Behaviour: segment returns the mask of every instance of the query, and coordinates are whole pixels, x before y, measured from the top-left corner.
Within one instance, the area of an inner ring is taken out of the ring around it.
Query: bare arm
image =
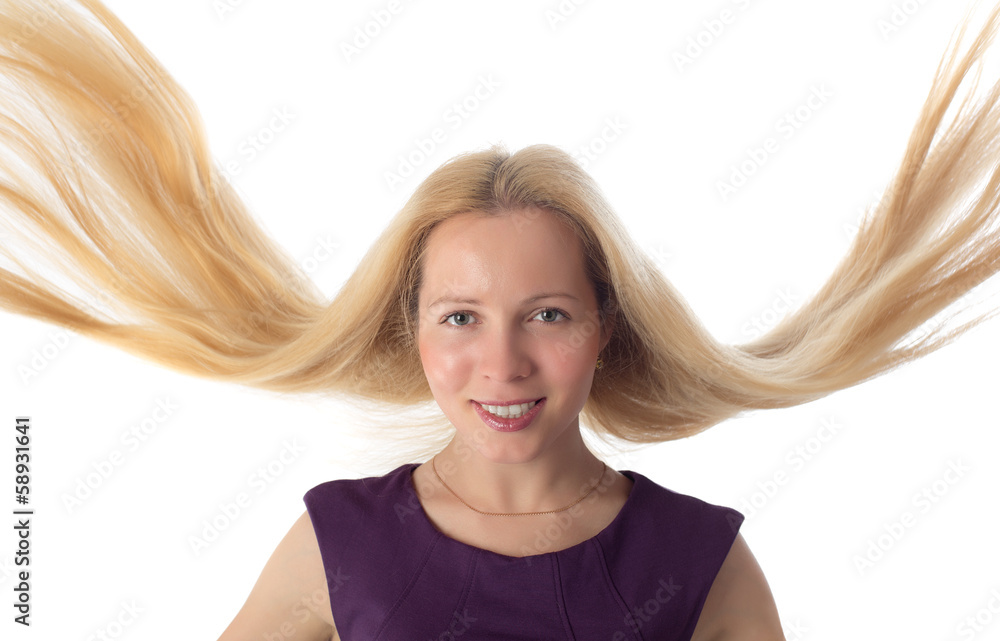
[[[244,605],[220,637],[218,641],[257,641],[263,638],[293,638],[299,641],[327,641],[340,638],[336,635],[331,613],[328,588],[318,545],[308,512],[304,512],[295,522],[269,558]]]
[[[738,534],[710,590],[691,641],[785,641],[774,599],[763,573],[742,536]]]

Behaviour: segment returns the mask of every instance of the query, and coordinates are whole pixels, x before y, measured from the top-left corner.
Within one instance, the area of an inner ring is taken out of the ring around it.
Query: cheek
[[[585,397],[589,392],[589,387],[593,378],[596,361],[597,343],[589,339],[580,344],[573,342],[559,341],[545,347],[540,353],[539,365],[546,370],[546,377],[554,383],[571,388],[577,388],[582,387],[581,392]]]
[[[453,391],[460,388],[469,368],[468,359],[464,358],[460,350],[448,347],[432,337],[418,339],[418,347],[425,375],[432,391],[435,395]]]

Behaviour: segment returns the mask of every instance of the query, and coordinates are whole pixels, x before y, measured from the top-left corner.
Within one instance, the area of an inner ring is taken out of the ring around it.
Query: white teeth
[[[495,416],[506,418],[517,418],[523,415],[536,405],[537,401],[518,405],[500,406],[482,405],[482,407]]]

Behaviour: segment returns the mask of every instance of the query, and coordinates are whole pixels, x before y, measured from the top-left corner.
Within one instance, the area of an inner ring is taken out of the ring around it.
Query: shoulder
[[[669,489],[639,473],[627,471],[634,481],[633,491],[635,502],[631,513],[635,520],[655,526],[651,531],[655,533],[656,543],[668,544],[675,550],[692,555],[705,570],[716,570],[729,550],[744,521],[744,517],[739,511],[726,506],[713,504],[699,498]]]
[[[383,475],[358,478],[338,479],[322,482],[308,490],[303,497],[307,503],[317,503],[336,498],[355,495],[366,496],[364,495],[375,496],[383,495],[394,487],[402,487],[404,478],[403,474],[412,466],[403,465]]]
[[[654,539],[658,548],[670,550],[670,555],[664,557],[670,568],[677,571],[680,583],[688,582],[687,599],[691,614],[692,641],[772,641],[784,639],[774,599],[763,573],[740,530],[745,518],[739,511],[666,488],[640,474],[631,473],[635,478],[642,508],[634,513],[647,527],[637,535],[645,539]],[[646,560],[656,561],[645,555]]]
[[[730,550],[723,562],[709,591],[691,641],[778,641],[784,638],[776,606],[765,576],[742,535],[737,534]]]
[[[362,551],[376,545],[392,545],[407,533],[407,517],[415,512],[414,505],[419,507],[409,476],[413,464],[406,464],[384,475],[350,479],[341,479],[324,482],[309,489],[302,498],[324,563],[328,570],[336,572],[338,568],[355,568],[366,556]]]
[[[220,641],[236,641],[258,636],[261,631],[296,635],[297,639],[316,641],[330,639],[334,632],[327,578],[324,571],[317,542],[307,513],[303,513],[294,523],[270,556],[242,608],[220,637]]]
[[[304,494],[303,500],[315,526],[320,529],[327,522],[335,520],[339,528],[345,525],[344,519],[369,513],[373,504],[386,500],[393,501],[406,500],[410,486],[407,476],[415,464],[405,464],[383,475],[352,479],[337,479],[318,484]]]

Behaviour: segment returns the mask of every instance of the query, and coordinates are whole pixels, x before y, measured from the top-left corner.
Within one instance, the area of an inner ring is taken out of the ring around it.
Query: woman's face
[[[589,394],[598,353],[608,341],[601,331],[596,296],[586,274],[579,239],[550,212],[532,208],[488,216],[474,211],[441,222],[428,236],[419,299],[418,345],[424,371],[435,399],[457,431],[458,446],[469,447],[493,462],[526,462],[579,433],[578,416]],[[482,405],[540,400],[527,427],[491,425]]]

